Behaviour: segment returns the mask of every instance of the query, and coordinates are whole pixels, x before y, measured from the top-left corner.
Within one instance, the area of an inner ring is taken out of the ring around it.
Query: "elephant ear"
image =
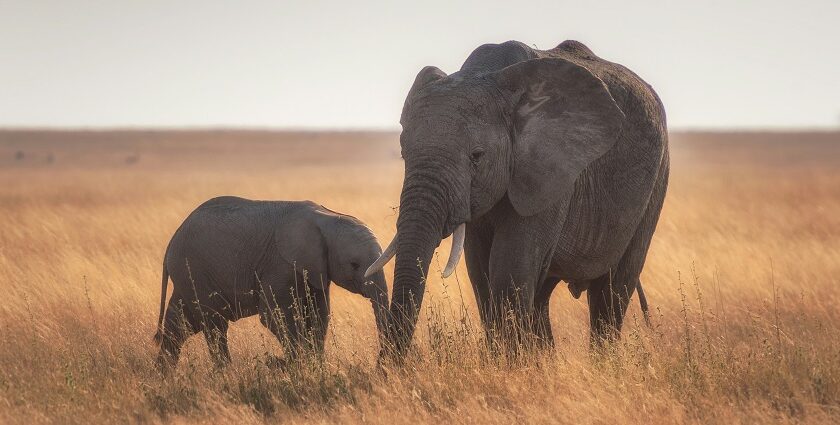
[[[329,284],[331,277],[328,243],[327,238],[322,229],[315,210],[315,217],[307,216],[299,225],[290,227],[284,235],[284,241],[282,245],[288,259],[294,262],[297,273],[302,274],[305,270],[307,274],[306,282],[315,289],[324,290]]]
[[[411,102],[418,91],[429,84],[447,77],[447,74],[435,66],[426,66],[420,70],[420,71],[415,78],[415,80],[410,89],[406,98],[403,109],[403,115]],[[404,122],[403,116],[401,118],[400,122]]]
[[[575,181],[585,168],[607,152],[614,144],[621,132],[625,118],[602,80],[583,67],[560,58],[546,58],[526,61],[502,69],[493,76],[501,89],[509,94],[514,108],[513,151],[513,169],[507,195],[518,214],[525,216],[533,215],[558,202],[568,203],[573,193]]]
[[[409,93],[413,93],[430,83],[441,79],[446,77],[448,75],[438,68],[434,66],[425,66],[417,75]]]

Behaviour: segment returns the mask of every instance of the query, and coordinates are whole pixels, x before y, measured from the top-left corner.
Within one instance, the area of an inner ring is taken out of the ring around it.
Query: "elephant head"
[[[382,254],[380,246],[370,229],[361,222],[353,217],[340,214],[324,209],[323,216],[320,220],[319,226],[326,243],[326,254],[329,279],[350,292],[364,296],[371,301],[381,344],[384,340],[388,308],[388,291],[384,274],[381,270],[366,276],[366,269]]]
[[[506,197],[516,214],[523,216],[535,215],[553,206],[566,209],[573,193],[575,182],[587,166],[607,152],[619,137],[625,118],[603,81],[582,66],[560,58],[543,58],[523,61],[495,71],[480,73],[459,72],[448,76],[436,67],[426,67],[419,72],[405,102],[401,118],[403,130],[400,139],[405,168],[396,237],[367,273],[376,273],[395,254],[396,260],[388,340],[396,355],[404,352],[412,338],[425,287],[425,279],[434,250],[442,239],[454,233],[453,250],[443,275],[452,272],[464,245],[464,225],[472,219],[484,215]]]

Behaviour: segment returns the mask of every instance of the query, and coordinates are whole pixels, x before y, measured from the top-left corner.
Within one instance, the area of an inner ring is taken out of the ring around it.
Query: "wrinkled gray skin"
[[[388,306],[386,281],[382,272],[365,279],[364,271],[381,253],[381,248],[370,230],[356,218],[338,213],[309,201],[255,201],[234,197],[219,197],[207,201],[190,214],[173,236],[168,246],[164,260],[158,341],[162,342],[158,362],[163,367],[176,364],[183,342],[194,333],[203,331],[214,360],[219,366],[230,362],[227,335],[229,321],[258,314],[262,323],[282,342],[291,360],[303,347],[321,353],[329,319],[329,290],[331,281],[348,291],[370,298],[381,338]],[[164,314],[168,276],[173,280],[174,291]]]
[[[579,42],[569,40],[548,51],[536,50],[516,41],[483,45],[473,51],[459,71],[449,76],[433,66],[420,71],[407,97],[401,119],[403,129],[400,140],[406,170],[397,225],[395,277],[387,338],[398,360],[411,341],[424,291],[424,281],[434,250],[460,223],[466,223],[465,257],[468,271],[488,337],[511,335],[510,323],[494,312],[512,310],[517,324],[546,345],[553,344],[548,312],[550,295],[559,281],[567,281],[574,296],[587,291],[592,343],[596,346],[619,333],[630,298],[640,283],[639,278],[666,193],[669,170],[667,133],[664,109],[654,90],[626,67],[601,59]]]

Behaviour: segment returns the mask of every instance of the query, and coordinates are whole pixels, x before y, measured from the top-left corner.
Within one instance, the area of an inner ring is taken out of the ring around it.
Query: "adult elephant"
[[[482,45],[472,52],[459,71],[449,76],[434,66],[421,69],[406,99],[401,118],[403,130],[400,139],[405,166],[396,237],[368,273],[377,272],[395,253],[396,263],[388,339],[399,359],[412,339],[431,258],[440,241],[454,232],[453,249],[443,275],[451,273],[464,247],[469,276],[475,292],[483,324],[490,333],[512,329],[503,312],[512,312],[517,324],[546,344],[553,343],[548,316],[549,297],[559,281],[566,281],[575,296],[587,290],[592,341],[596,344],[619,333],[630,297],[640,285],[639,279],[665,196],[669,170],[667,132],[663,105],[652,88],[626,67],[601,59],[579,41],[566,41],[550,51],[535,50],[519,42],[510,42]]]

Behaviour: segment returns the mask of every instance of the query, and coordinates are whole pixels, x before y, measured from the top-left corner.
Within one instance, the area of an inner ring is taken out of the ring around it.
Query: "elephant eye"
[[[484,150],[479,148],[479,149],[474,150],[471,154],[471,158],[472,162],[476,163],[481,159],[484,154]]]
[[[359,263],[354,262],[350,262],[351,266],[353,269],[354,270],[358,270],[360,266]]]

